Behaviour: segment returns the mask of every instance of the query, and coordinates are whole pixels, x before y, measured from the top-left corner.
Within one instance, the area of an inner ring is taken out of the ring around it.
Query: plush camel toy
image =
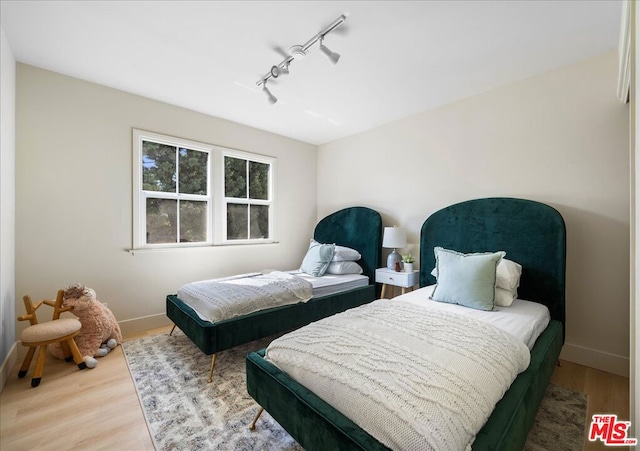
[[[64,293],[62,305],[74,307],[71,311],[79,320],[82,326],[80,332],[74,339],[79,349],[87,368],[94,368],[97,364],[97,360],[93,357],[103,357],[112,349],[122,342],[121,330],[113,313],[103,304],[97,300],[95,290],[80,284],[70,286]],[[53,356],[60,359],[64,358],[60,343],[49,344],[49,350]]]

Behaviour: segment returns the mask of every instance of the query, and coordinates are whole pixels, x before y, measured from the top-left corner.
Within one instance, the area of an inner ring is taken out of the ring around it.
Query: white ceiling
[[[475,94],[599,54],[617,49],[621,10],[621,1],[348,1],[176,1],[0,1],[1,24],[17,61],[22,62],[315,144],[326,143]],[[331,66],[314,45],[305,59],[292,62],[291,73],[267,84],[279,102],[271,106],[255,83],[284,57],[277,50],[306,42],[344,12],[350,13],[346,22],[324,39],[328,48],[343,55],[336,66]]]

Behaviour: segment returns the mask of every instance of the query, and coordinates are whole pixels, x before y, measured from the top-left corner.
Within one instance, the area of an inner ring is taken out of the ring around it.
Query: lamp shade
[[[382,246],[385,248],[403,248],[407,246],[406,229],[399,227],[384,227],[383,242]]]

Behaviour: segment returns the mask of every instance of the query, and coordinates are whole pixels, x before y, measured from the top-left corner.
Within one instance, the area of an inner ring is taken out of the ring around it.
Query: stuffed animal
[[[82,326],[79,334],[74,338],[85,363],[88,368],[94,368],[97,364],[97,360],[93,357],[102,357],[106,355],[122,341],[121,330],[113,313],[103,304],[97,300],[95,290],[80,284],[74,284],[64,291],[63,306],[73,306],[72,312],[79,320]],[[60,343],[49,344],[49,350],[53,356],[60,359],[64,358]]]

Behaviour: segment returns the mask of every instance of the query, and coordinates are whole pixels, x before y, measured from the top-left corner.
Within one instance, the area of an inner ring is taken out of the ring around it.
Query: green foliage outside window
[[[264,205],[254,205],[250,200],[269,200],[269,164],[252,161],[244,159],[225,156],[225,194],[226,198],[247,199],[248,203],[234,203],[231,199],[227,205],[227,239],[231,240],[244,239],[257,239],[269,237],[269,207]]]
[[[147,141],[143,141],[142,164],[143,190],[168,193],[207,195],[209,153]],[[207,201],[148,198],[146,208],[147,244],[164,243],[176,243],[179,233],[181,242],[206,242],[207,212]],[[178,233],[178,217],[180,226]]]

